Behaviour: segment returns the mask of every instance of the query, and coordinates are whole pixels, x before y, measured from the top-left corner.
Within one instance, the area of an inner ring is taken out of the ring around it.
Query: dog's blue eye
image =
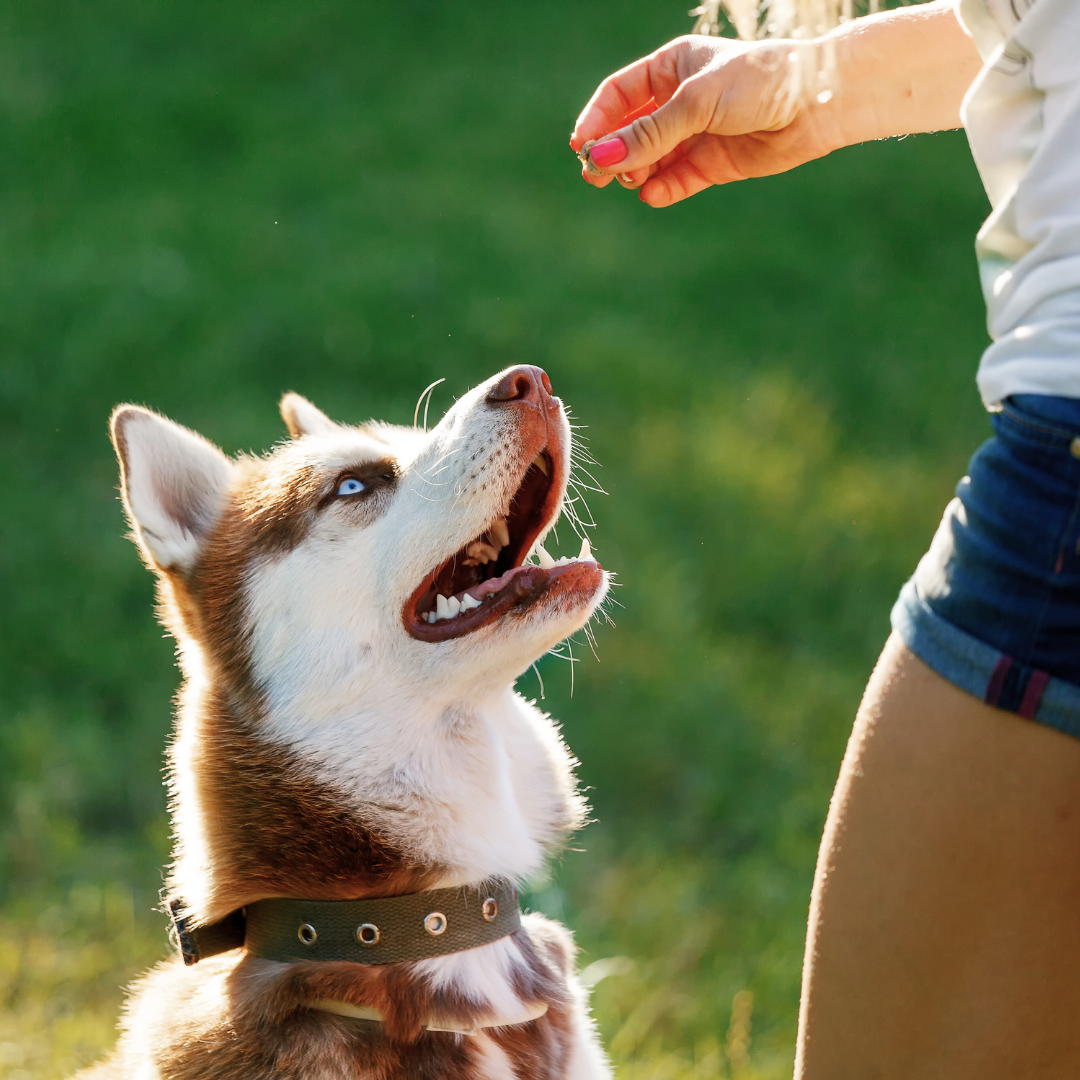
[[[366,485],[354,477],[347,477],[339,483],[336,494],[345,496],[358,494],[366,490]]]

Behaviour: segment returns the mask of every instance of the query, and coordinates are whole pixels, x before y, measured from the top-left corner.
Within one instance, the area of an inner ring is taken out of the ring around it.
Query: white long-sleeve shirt
[[[957,0],[960,20],[973,37],[985,64],[964,99],[960,116],[993,210],[977,235],[976,250],[993,342],[983,355],[977,381],[985,404],[992,409],[1012,393],[1038,393],[1080,398],[1080,0]]]

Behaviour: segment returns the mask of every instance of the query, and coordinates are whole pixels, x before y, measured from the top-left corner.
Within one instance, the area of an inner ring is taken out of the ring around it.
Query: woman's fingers
[[[671,166],[652,177],[642,186],[638,196],[642,201],[655,208],[662,208],[683,200],[715,184],[707,177],[687,158],[682,158]]]
[[[645,168],[626,173],[622,173],[618,174],[617,179],[620,185],[627,189],[633,190],[642,186],[649,178],[654,169],[649,168]]]
[[[587,165],[582,167],[582,177],[589,185],[599,188],[604,188],[614,181],[616,177],[611,175],[591,173]]]
[[[647,106],[654,97],[649,74],[650,57],[646,57],[610,76],[602,82],[577,119],[569,144],[578,153],[587,141],[601,138],[605,134],[626,124],[631,115]]]
[[[600,85],[578,118],[571,139],[571,146],[578,152],[588,140],[598,140],[609,133],[625,126],[641,115],[648,113],[667,102],[676,91],[680,82],[679,59],[686,49],[686,39],[682,38],[668,43],[655,52],[631,64],[610,76]]]
[[[606,135],[590,149],[590,159],[596,167],[611,174],[626,173],[649,167],[678,148],[680,144],[705,130],[713,111],[703,93],[700,80],[692,79],[682,84],[668,102],[639,116],[630,123]]]
[[[709,187],[745,179],[747,174],[736,165],[731,152],[734,140],[719,136],[705,135],[692,140],[682,148],[682,152],[670,155],[662,161],[662,165],[640,189],[640,199],[655,208],[664,207],[683,200]]]

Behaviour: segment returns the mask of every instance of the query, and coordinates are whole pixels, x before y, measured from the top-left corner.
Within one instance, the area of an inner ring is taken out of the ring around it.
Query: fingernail
[[[623,161],[627,155],[627,148],[622,138],[614,138],[592,145],[590,152],[590,158],[598,166],[605,168]]]

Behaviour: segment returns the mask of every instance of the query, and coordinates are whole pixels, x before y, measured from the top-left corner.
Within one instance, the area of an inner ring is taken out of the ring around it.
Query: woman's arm
[[[666,206],[715,184],[781,172],[847,145],[878,138],[959,126],[959,103],[982,63],[973,42],[961,27],[948,0],[939,0],[852,21],[812,43],[779,40],[748,43],[719,38],[687,36],[671,43],[604,80],[578,119],[570,144],[576,150],[597,139],[590,158],[604,175],[583,174],[590,183],[603,187],[617,175],[625,187],[640,187],[642,200],[654,206]],[[835,65],[825,93],[808,79],[831,52]]]
[[[836,41],[838,71],[833,99],[820,108],[832,111],[844,145],[886,137],[960,127],[959,109],[963,96],[983,64],[974,43],[957,20],[951,0],[938,0],[927,5],[916,5],[853,21],[828,35]]]

